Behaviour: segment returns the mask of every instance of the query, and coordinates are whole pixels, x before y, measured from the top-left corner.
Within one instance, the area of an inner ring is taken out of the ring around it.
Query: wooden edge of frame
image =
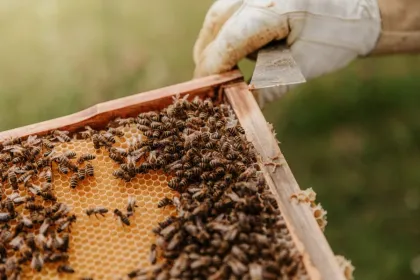
[[[323,233],[317,223],[310,208],[309,204],[297,203],[291,201],[291,195],[297,193],[300,189],[290,169],[281,152],[276,139],[272,133],[262,113],[251,92],[248,91],[248,87],[245,83],[241,82],[225,87],[225,94],[229,102],[236,114],[240,123],[244,129],[248,140],[253,144],[256,150],[261,157],[259,164],[266,180],[270,188],[275,195],[289,230],[296,245],[302,256],[304,265],[311,280],[345,280],[344,274],[339,267],[334,255]],[[263,164],[270,161],[274,156],[279,156],[282,164],[273,171],[273,166]]]
[[[135,116],[141,112],[160,109],[172,103],[172,96],[179,94],[181,95],[190,94],[189,98],[199,95],[203,95],[210,91],[228,83],[242,79],[242,74],[238,69],[234,71],[193,80],[186,82],[137,94],[98,104],[79,112],[66,116],[18,128],[0,132],[0,141],[10,137],[24,137],[35,134],[42,135],[56,129],[66,130],[73,132],[88,125],[93,127],[101,128],[111,120],[117,117],[125,118]]]

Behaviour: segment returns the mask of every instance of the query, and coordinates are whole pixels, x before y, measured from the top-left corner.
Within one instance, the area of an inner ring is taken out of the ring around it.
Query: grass
[[[353,63],[349,68],[307,83],[264,109],[267,119],[275,125],[282,148],[296,177],[302,188],[312,187],[317,191],[319,199],[328,211],[329,223],[325,232],[334,251],[351,259],[356,266],[356,279],[417,279],[409,265],[420,251],[420,56],[398,56],[384,58],[370,58]],[[53,118],[75,112],[99,102],[191,79],[193,70],[192,47],[210,0],[194,1],[183,0],[146,2],[129,0],[120,2],[112,1],[60,1],[46,0],[39,2],[6,0],[0,3],[0,32],[2,39],[0,46],[0,131]]]

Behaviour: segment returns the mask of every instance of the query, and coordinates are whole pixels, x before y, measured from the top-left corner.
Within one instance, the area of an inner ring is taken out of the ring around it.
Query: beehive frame
[[[237,69],[230,72],[189,81],[185,83],[175,85],[98,104],[83,111],[67,116],[6,131],[0,133],[0,141],[10,137],[26,137],[30,135],[44,135],[55,129],[65,130],[73,132],[79,130],[88,125],[94,128],[102,128],[111,120],[117,117],[133,117],[142,112],[161,109],[168,105],[172,102],[172,96],[176,94],[184,95],[189,94],[190,98],[197,96],[210,96],[229,103],[232,107],[245,131],[247,139],[253,144],[260,157],[260,166],[268,185],[276,197],[281,211],[297,248],[300,252],[309,277],[313,280],[345,280],[344,276],[324,235],[320,229],[310,209],[309,205],[292,203],[290,199],[291,195],[300,191],[299,187],[292,173],[283,156],[275,138],[271,132],[262,113],[247,86],[243,81],[242,75]],[[263,163],[276,156],[280,156],[283,164],[274,170]]]

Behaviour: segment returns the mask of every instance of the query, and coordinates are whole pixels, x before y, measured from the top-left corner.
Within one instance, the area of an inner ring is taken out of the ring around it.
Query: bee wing
[[[23,240],[22,235],[21,237],[20,235],[12,239],[9,243],[10,246],[14,248],[16,248],[20,247],[20,244],[21,246]]]
[[[128,199],[128,205],[132,207],[134,207],[136,202],[136,200],[134,196],[129,196]]]
[[[41,191],[41,189],[37,186],[33,184],[28,188],[31,193],[35,195],[38,195]]]
[[[13,201],[19,197],[20,197],[19,193],[12,193],[12,194],[7,196],[7,198]]]
[[[55,137],[59,142],[64,143],[65,142],[64,138],[60,137],[62,136],[56,135]]]

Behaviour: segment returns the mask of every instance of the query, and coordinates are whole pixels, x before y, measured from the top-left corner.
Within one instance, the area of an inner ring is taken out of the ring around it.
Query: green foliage
[[[365,59],[340,72],[309,82],[263,110],[269,121],[275,124],[281,146],[301,188],[313,187],[317,191],[319,199],[328,212],[329,221],[326,234],[335,252],[352,259],[356,267],[356,279],[416,279],[410,268],[410,261],[420,253],[420,60],[418,56],[400,56],[396,57]],[[0,47],[0,131],[69,114],[103,101],[191,79],[193,68],[192,47],[210,0],[192,1],[185,0],[169,1],[48,1],[38,2],[5,0],[0,5],[0,32],[2,36]],[[245,68],[249,74],[250,64],[245,62]]]
[[[420,174],[419,170],[420,162],[420,74],[413,72],[399,77],[375,67],[375,74],[367,76],[363,71],[367,65],[374,67],[391,59],[381,59],[359,62],[351,68],[309,83],[269,106],[265,111],[268,120],[274,122],[282,148],[294,174],[302,188],[313,187],[318,194],[318,198],[328,212],[327,238],[335,252],[350,258],[356,266],[356,279],[416,279],[410,268],[410,261],[419,254],[420,242]],[[412,57],[412,63],[418,62],[418,57]]]

